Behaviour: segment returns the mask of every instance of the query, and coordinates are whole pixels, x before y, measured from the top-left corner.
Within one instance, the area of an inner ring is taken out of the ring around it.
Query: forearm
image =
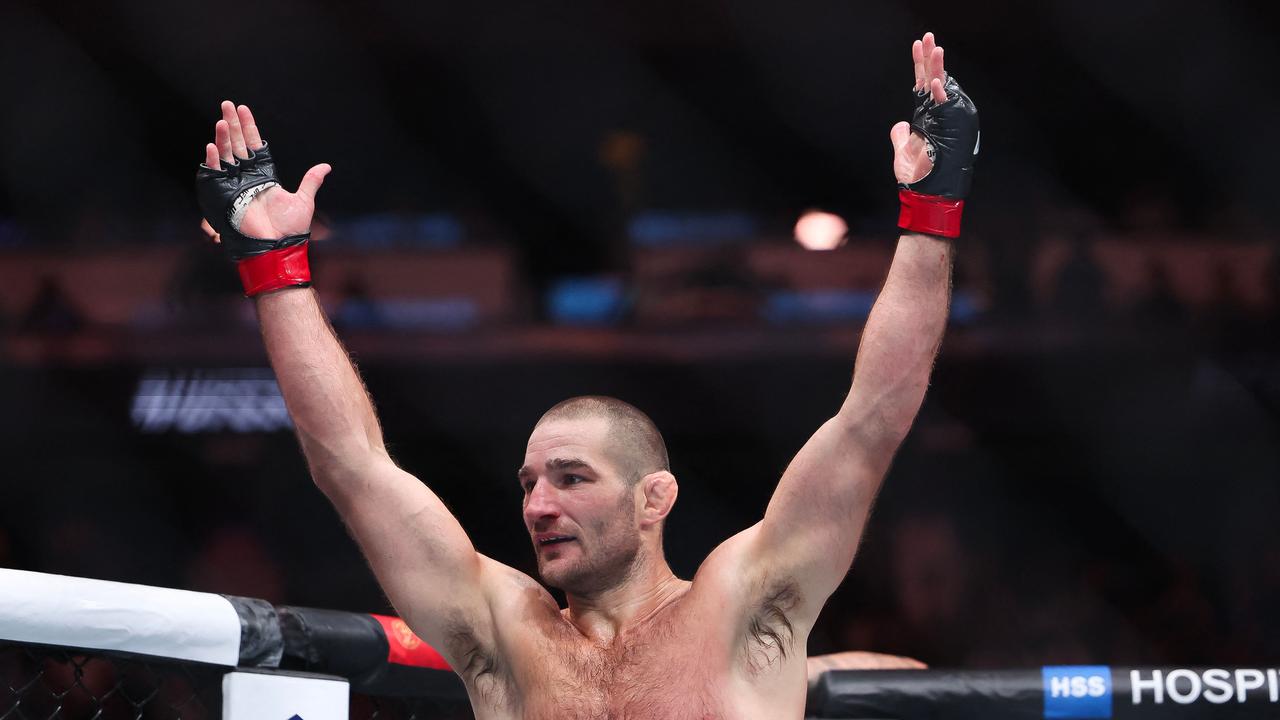
[[[953,249],[950,241],[930,235],[905,233],[900,237],[888,276],[866,323],[859,348],[851,390],[841,410],[842,417],[856,422],[863,431],[883,439],[895,449],[909,429],[921,405],[944,331],[949,309]]]
[[[894,170],[903,204],[898,225],[906,231],[899,239],[889,273],[864,328],[856,360],[852,386],[839,412],[811,437],[786,470],[757,530],[752,535],[753,563],[769,572],[796,579],[809,603],[796,617],[812,617],[848,571],[875,497],[895,455],[920,409],[943,335],[949,310],[953,247],[947,238],[959,237],[961,217],[978,145],[977,109],[944,68],[942,50],[929,32],[911,48],[916,74],[916,107],[912,123],[895,123],[889,135],[894,148]]]
[[[370,399],[356,370],[325,317],[313,289],[284,290],[257,296],[256,303],[264,342],[288,409],[296,427],[302,448],[317,482],[322,483],[343,474],[344,470],[359,467],[374,454],[385,454],[380,428]]]

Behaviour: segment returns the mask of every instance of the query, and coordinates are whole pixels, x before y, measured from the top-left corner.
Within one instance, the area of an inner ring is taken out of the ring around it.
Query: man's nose
[[[554,488],[549,483],[539,480],[534,483],[524,506],[524,514],[527,524],[533,528],[540,521],[553,520],[561,514]]]

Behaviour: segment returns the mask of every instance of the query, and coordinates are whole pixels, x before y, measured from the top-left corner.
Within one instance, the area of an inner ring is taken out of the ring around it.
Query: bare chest
[[[580,718],[620,720],[708,720],[726,717],[732,646],[721,631],[697,613],[675,612],[671,616],[633,630],[600,647],[587,641],[566,623],[550,623],[531,634],[512,655],[509,679],[514,716],[529,720],[576,720]]]

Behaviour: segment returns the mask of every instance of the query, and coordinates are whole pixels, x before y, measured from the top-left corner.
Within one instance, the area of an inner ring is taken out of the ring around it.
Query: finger
[[[203,231],[216,243],[220,243],[220,236],[211,226],[206,219],[201,219],[201,230]]]
[[[222,162],[228,164],[234,164],[232,146],[229,127],[225,120],[219,120],[215,126],[215,140]]]
[[[926,32],[922,39],[922,56],[926,64],[925,70],[926,74],[925,84],[928,81],[927,74],[929,70],[928,63],[932,56],[936,44],[933,32]]]
[[[228,123],[232,148],[236,158],[244,159],[248,158],[248,153],[235,105],[229,101],[224,101],[221,105],[223,119]]]
[[[202,218],[200,220],[200,228],[215,242],[221,242],[223,239],[214,228],[214,225],[209,224],[209,220]]]
[[[255,151],[261,148],[264,144],[261,138],[260,133],[250,109],[245,105],[239,105],[237,108],[237,114],[244,136],[246,144],[249,150]]]
[[[930,88],[932,96],[932,100],[937,104],[941,104],[947,101],[947,97],[944,88],[942,80],[934,77],[931,81]]]
[[[323,183],[325,178],[332,168],[326,163],[322,163],[313,167],[305,174],[300,183],[297,194],[314,201],[316,193]]]
[[[908,140],[910,136],[910,126],[905,120],[897,123],[891,128],[890,135],[890,139],[895,149],[902,147]]]
[[[923,88],[926,82],[926,72],[922,42],[916,39],[912,46],[912,53],[915,77],[914,90],[919,91]]]
[[[940,47],[935,47],[927,60],[928,74],[929,79],[940,79],[946,81],[942,71],[943,63],[943,49]]]
[[[217,145],[213,143],[207,143],[205,150],[206,154],[204,164],[211,169],[216,170],[221,170],[221,164],[219,161],[219,153]]]

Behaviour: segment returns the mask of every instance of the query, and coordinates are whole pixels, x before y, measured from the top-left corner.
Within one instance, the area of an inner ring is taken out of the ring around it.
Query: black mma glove
[[[898,184],[901,208],[898,226],[906,230],[952,238],[959,236],[964,202],[970,187],[974,165],[979,148],[980,131],[977,108],[952,75],[948,75],[943,87],[947,100],[940,104],[934,101],[928,85],[916,93],[916,106],[911,123],[912,130],[924,138],[933,166],[928,175],[916,182]]]
[[[252,238],[239,232],[242,217],[249,205],[258,194],[278,185],[275,175],[275,164],[265,143],[246,159],[238,159],[237,164],[225,164],[219,171],[200,164],[196,178],[197,199],[204,217],[219,235],[222,246],[237,265],[246,295],[250,297],[269,291],[292,286],[308,286],[311,280],[307,252],[309,232],[277,239]]]

